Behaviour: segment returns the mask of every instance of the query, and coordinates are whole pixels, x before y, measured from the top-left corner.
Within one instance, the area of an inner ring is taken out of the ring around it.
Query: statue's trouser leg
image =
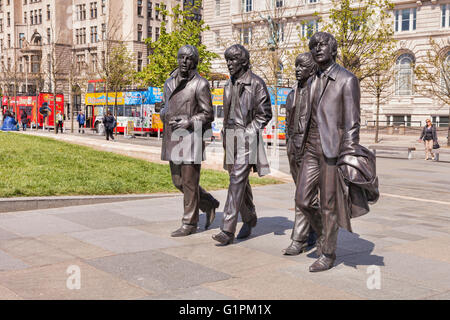
[[[205,190],[200,186],[199,187],[199,197],[200,199],[199,204],[199,208],[202,212],[206,212],[210,210],[212,207],[216,208],[216,205],[217,201],[210,193]]]
[[[337,170],[335,159],[331,160],[324,157],[318,132],[317,130],[311,130],[305,148],[305,153],[298,178],[296,197],[296,203],[300,210],[307,218],[319,237],[322,237],[322,252],[327,255],[334,256],[336,248],[338,231],[336,204]],[[313,205],[314,199],[317,195],[318,190],[320,190],[320,209]]]
[[[224,216],[222,230],[231,233],[235,234],[238,217],[238,213],[241,212],[243,222],[250,222],[255,216],[252,192],[249,182],[249,176],[252,166],[248,164],[234,164],[228,166],[230,181],[227,198],[224,210]]]
[[[200,197],[199,184],[201,164],[176,164],[170,161],[170,168],[173,182],[176,188],[182,192],[184,196],[183,205],[184,203],[184,211],[182,220],[182,224],[197,225],[199,218],[199,207]]]

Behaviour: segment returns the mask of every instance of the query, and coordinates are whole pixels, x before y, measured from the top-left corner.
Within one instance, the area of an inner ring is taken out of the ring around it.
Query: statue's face
[[[241,58],[239,54],[234,54],[226,57],[226,61],[229,72],[232,77],[238,77],[244,73],[245,71]]]
[[[311,67],[307,65],[305,61],[301,60],[300,60],[296,62],[296,68],[295,70],[296,78],[298,81],[302,81],[308,79],[310,76],[311,71]]]
[[[193,58],[191,54],[187,53],[182,53],[178,54],[178,65],[181,72],[182,73],[187,73],[191,70],[194,69],[195,64]]]
[[[316,44],[310,51],[316,63],[320,65],[325,65],[329,63],[333,60],[333,54],[332,49],[327,38],[321,37]]]

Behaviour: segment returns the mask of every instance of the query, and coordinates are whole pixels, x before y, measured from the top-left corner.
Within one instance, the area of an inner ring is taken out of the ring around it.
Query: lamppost
[[[273,18],[269,15],[265,18],[259,13],[260,17],[268,23],[269,29],[269,38],[267,42],[268,48],[272,53],[273,62],[272,63],[273,77],[274,85],[273,85],[275,101],[275,108],[274,106],[275,114],[275,118],[274,122],[275,124],[273,132],[273,145],[275,149],[278,147],[278,93],[278,73],[279,63],[278,59],[279,39],[279,24],[273,20]]]

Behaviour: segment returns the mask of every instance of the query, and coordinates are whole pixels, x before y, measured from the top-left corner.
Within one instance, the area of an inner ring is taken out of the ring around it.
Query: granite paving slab
[[[170,239],[159,237],[131,227],[119,227],[113,228],[86,231],[71,233],[69,235],[84,242],[94,245],[115,253],[137,252],[180,245],[175,241]]]
[[[110,273],[155,293],[168,293],[166,291],[197,286],[207,282],[212,282],[225,280],[230,278],[231,276],[196,263],[177,258],[162,252],[152,250],[143,252],[123,254],[114,256],[93,259],[86,261],[91,265],[106,272]]]
[[[79,224],[74,223],[57,217],[44,214],[28,214],[15,216],[8,219],[0,219],[0,227],[6,230],[25,237],[34,237],[46,234],[54,234],[88,230],[88,228]]]
[[[19,238],[0,242],[0,249],[32,266],[40,266],[57,263],[74,259],[74,256],[64,251],[54,247],[44,242],[31,238]]]
[[[137,299],[153,294],[151,292],[135,286],[106,272],[97,269],[79,260],[73,260],[67,262],[45,266],[26,269],[27,270],[4,272],[0,272],[0,285],[9,289],[24,299],[44,299],[46,300],[63,299]],[[72,274],[67,273],[69,266],[78,266],[80,273],[80,289],[69,289],[67,285],[68,280],[73,285],[69,278]]]
[[[13,270],[19,270],[24,269],[29,267],[30,266],[23,261],[7,253],[2,250],[0,250],[0,271]]]

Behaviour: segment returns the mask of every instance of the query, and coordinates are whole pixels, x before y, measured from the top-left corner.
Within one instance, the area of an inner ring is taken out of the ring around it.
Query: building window
[[[159,7],[159,3],[156,3],[155,6],[155,19],[158,20],[159,20],[159,9],[158,11]]]
[[[281,0],[275,0],[275,4],[276,8],[280,8],[283,7],[283,2],[285,1]]]
[[[166,9],[166,5],[165,4],[161,4],[161,9],[164,11],[160,14],[162,14],[162,20],[165,21],[166,21],[166,17],[165,13],[164,13]]]
[[[0,32],[3,32],[3,19],[0,19]]]
[[[106,40],[106,24],[102,24],[102,40]]]
[[[142,28],[142,24],[138,24],[137,27],[137,41],[140,42],[142,41],[142,34],[143,36]]]
[[[143,8],[142,4],[142,0],[137,0],[137,15],[141,17],[142,15]]]
[[[220,0],[215,0],[215,16],[220,16]]]
[[[245,12],[251,12],[252,10],[252,0],[242,0],[242,11]]]
[[[314,33],[318,31],[318,21],[316,20],[311,20],[302,23],[301,31],[302,37],[309,39]]]
[[[150,0],[148,3],[147,11],[148,19],[153,19],[152,14],[152,3]]]
[[[10,27],[11,18],[10,17],[10,12],[8,12],[7,15],[7,27]]]
[[[159,38],[159,27],[155,27],[155,40],[156,42]]]
[[[407,9],[399,10],[395,10],[395,32],[411,31],[416,30],[416,20],[417,12],[416,8],[409,8]]]
[[[307,3],[311,4],[313,3],[317,3],[320,1],[318,0],[307,0]]]
[[[22,48],[23,46],[23,45],[25,38],[25,34],[23,33],[19,33],[19,48]]]
[[[40,71],[40,63],[39,56],[37,55],[32,55],[31,58],[31,72],[34,73],[39,73]]]
[[[91,39],[91,43],[97,43],[98,41],[97,26],[94,26],[90,28],[91,34],[90,32]]]
[[[106,0],[102,0],[101,9],[102,16],[103,15],[107,14],[106,13]]]
[[[49,28],[47,28],[47,36],[48,44],[52,43],[51,42],[51,29]]]
[[[441,89],[443,93],[448,95],[450,92],[450,51],[448,51],[447,54],[446,58],[443,62],[443,64],[441,74]]]
[[[42,24],[42,9],[39,9],[39,24]]]
[[[50,20],[51,18],[51,16],[50,5],[47,5],[47,20]]]
[[[251,27],[247,27],[247,28],[240,29],[241,34],[240,39],[241,37],[241,43],[244,43],[242,44],[247,45],[251,43],[252,32],[252,28]]]
[[[147,36],[150,40],[150,41],[154,40],[152,38],[152,26],[148,26],[148,32]]]
[[[137,66],[137,70],[138,72],[142,71],[142,65],[143,61],[142,56],[142,52],[138,52]]]
[[[90,4],[90,13],[91,19],[96,19],[97,17],[97,2],[93,2],[91,3]]]
[[[396,60],[395,89],[395,95],[402,96],[413,95],[413,69],[414,57],[409,54],[403,54]]]
[[[6,47],[11,48],[11,36],[9,33],[7,36],[7,42],[8,46]]]
[[[442,15],[441,27],[445,28],[446,27],[450,27],[450,4],[444,4],[442,5],[441,6],[441,17]]]

